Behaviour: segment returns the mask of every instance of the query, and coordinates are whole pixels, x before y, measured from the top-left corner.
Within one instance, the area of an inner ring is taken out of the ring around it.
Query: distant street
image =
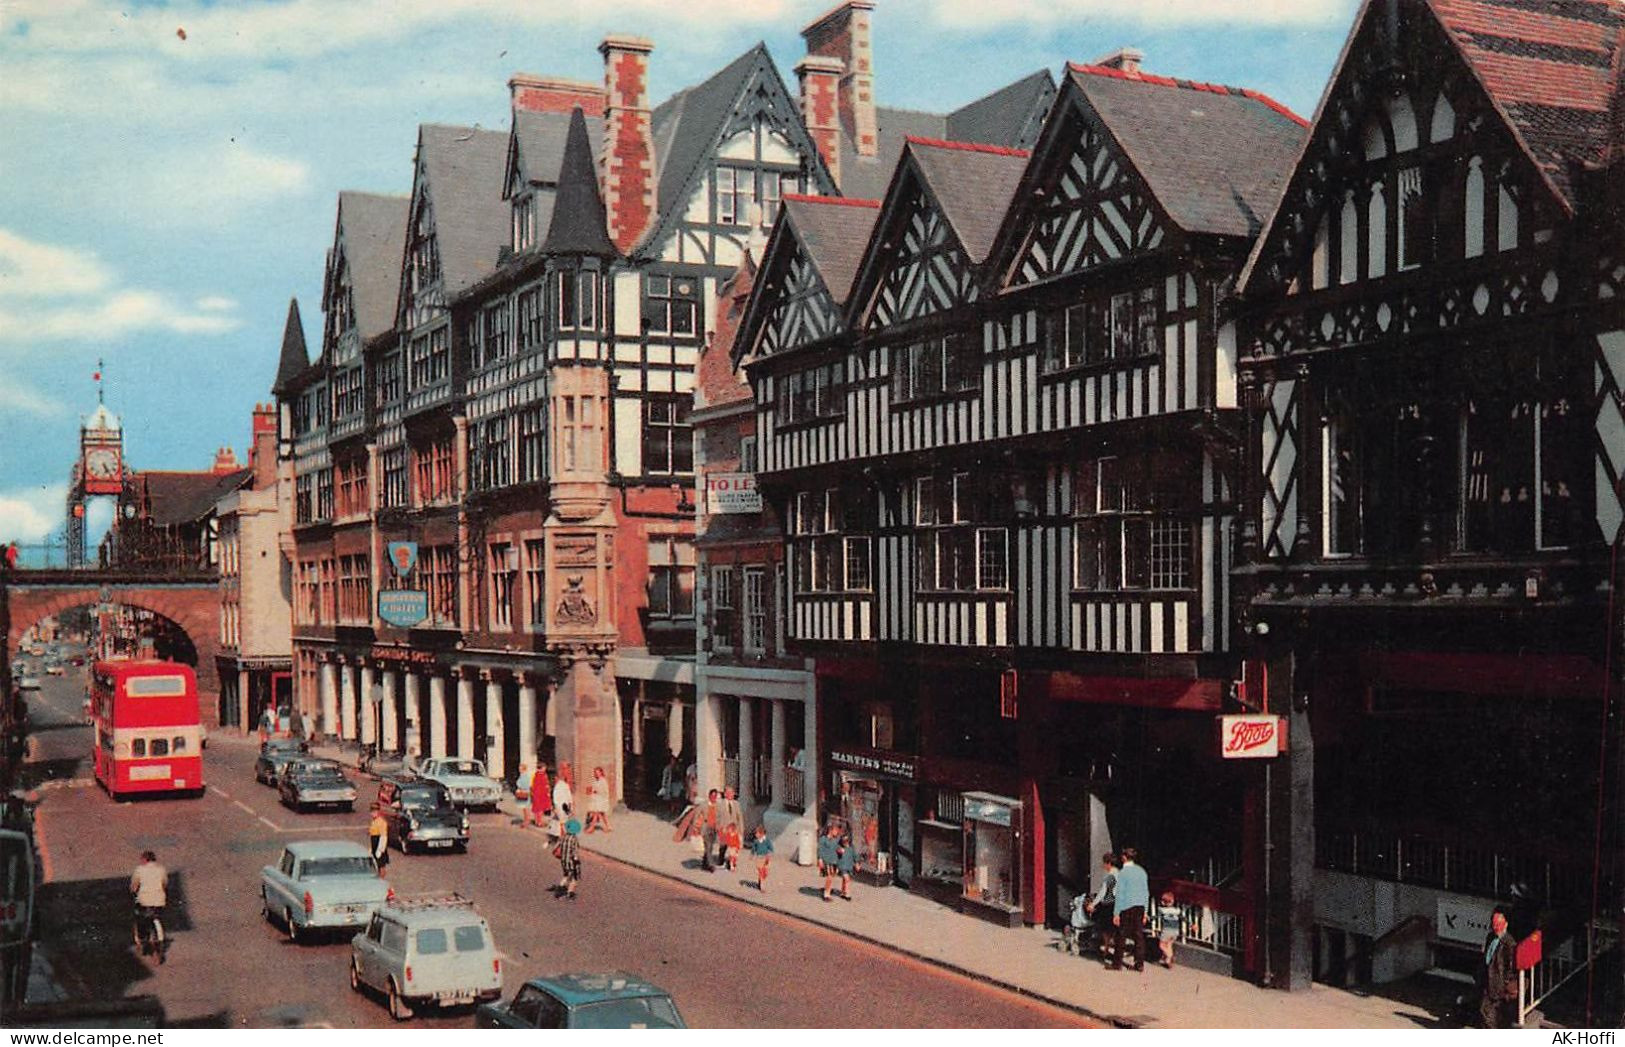
[[[214,737],[207,751],[208,794],[201,799],[114,804],[90,777],[80,669],[46,679],[33,702],[34,740],[28,778],[43,785],[40,823],[48,864],[40,936],[65,989],[74,997],[157,996],[173,1025],[252,1027],[380,1027],[392,1024],[381,1002],[353,994],[347,981],[348,936],[315,945],[293,944],[259,917],[258,874],[286,839],[317,837],[363,840],[371,782],[362,781],[362,809],[353,814],[297,814],[279,805],[274,791],[252,781],[253,745],[238,738]],[[712,896],[588,855],[581,900],[572,904],[547,893],[557,871],[539,833],[523,833],[501,814],[476,815],[471,855],[395,856],[390,875],[398,891],[454,888],[476,899],[505,955],[505,997],[529,976],[570,971],[625,970],[648,978],[671,992],[691,1026],[838,1027],[1081,1027],[1081,1018],[774,914]],[[144,848],[153,848],[172,873],[170,916],[174,945],[168,965],[156,967],[134,955],[129,942],[128,874]],[[412,1019],[417,1027],[467,1027],[472,1013],[464,1009]]]

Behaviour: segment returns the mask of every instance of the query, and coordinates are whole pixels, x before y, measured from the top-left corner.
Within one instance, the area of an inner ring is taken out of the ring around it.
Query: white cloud
[[[63,522],[67,485],[59,483],[0,492],[0,541],[17,541],[23,543],[32,543],[41,541]]]
[[[107,341],[142,332],[168,332],[182,334],[204,334],[221,333],[235,329],[241,322],[235,318],[214,312],[195,312],[176,305],[168,296],[154,291],[130,289],[115,292],[97,302],[77,304],[67,307],[25,308],[13,312],[0,307],[0,342],[28,343],[62,341]]]
[[[1126,4],[1119,0],[923,0],[909,4],[940,24],[959,29],[985,29],[1014,23],[1045,27],[1062,26],[1084,20],[1125,21],[1157,26],[1179,25],[1282,26],[1298,27],[1347,21],[1352,9],[1349,0],[1140,0]]]
[[[209,312],[229,311],[236,308],[237,302],[233,299],[224,296],[212,295],[198,298],[194,304],[198,310]]]
[[[61,415],[67,411],[65,405],[13,377],[4,384],[0,384],[0,415],[13,412],[45,418]]]
[[[111,282],[111,274],[94,253],[36,242],[4,229],[0,229],[0,298],[17,296],[38,297],[91,294],[106,288]]]
[[[237,142],[199,143],[148,154],[106,189],[108,201],[127,216],[163,230],[184,227],[218,228],[222,222],[303,194],[311,185],[310,169],[304,162],[277,155]]]

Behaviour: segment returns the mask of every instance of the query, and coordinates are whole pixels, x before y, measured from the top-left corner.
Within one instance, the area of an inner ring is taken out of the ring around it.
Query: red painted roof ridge
[[[807,194],[792,193],[783,195],[782,200],[788,202],[792,201],[815,204],[870,208],[879,208],[882,204],[878,200],[842,197],[819,196]]]
[[[1031,154],[1026,150],[986,144],[946,140],[914,135],[910,135],[905,137],[908,143],[930,147],[983,153],[1022,158],[1026,158]]]
[[[1260,103],[1302,127],[1310,127],[1309,121],[1282,103],[1259,91],[1220,84],[1186,80],[1146,73],[1129,73],[1123,70],[1109,67],[1069,62],[1068,69],[1075,73],[1149,84],[1158,86],[1243,97]]]

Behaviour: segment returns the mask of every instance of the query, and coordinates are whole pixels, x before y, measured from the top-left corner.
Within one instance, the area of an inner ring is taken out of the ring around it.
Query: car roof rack
[[[404,895],[392,892],[386,903],[391,907],[410,912],[436,908],[465,908],[472,909],[474,904],[472,900],[455,891],[431,891]]]

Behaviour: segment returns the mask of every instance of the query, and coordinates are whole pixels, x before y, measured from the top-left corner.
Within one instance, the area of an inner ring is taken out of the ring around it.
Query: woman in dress
[[[557,777],[554,782],[552,792],[552,808],[550,824],[550,831],[557,833],[557,827],[565,820],[570,818],[574,812],[573,775],[570,763],[566,761],[559,765]]]
[[[607,832],[612,831],[607,821],[610,804],[609,784],[603,768],[599,766],[594,768],[592,779],[588,785],[586,833],[597,829]]]
[[[529,785],[529,805],[522,810],[523,825],[527,827],[533,823],[540,828],[545,828],[552,809],[551,788],[546,763],[538,763]]]

